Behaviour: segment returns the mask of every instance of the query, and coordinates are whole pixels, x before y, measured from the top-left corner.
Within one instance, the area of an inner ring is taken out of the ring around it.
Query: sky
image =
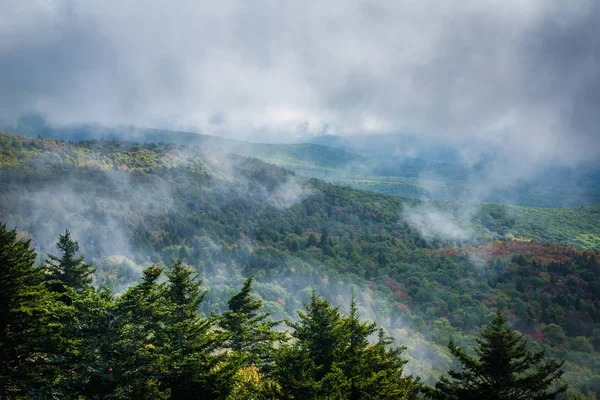
[[[595,160],[600,154],[600,1],[506,0],[302,1],[232,1],[28,0],[0,0],[0,121],[11,124],[26,113],[39,113],[57,125],[86,123],[121,124],[186,130],[252,140],[299,141],[321,134],[364,135],[375,133],[415,133],[457,142],[467,140],[503,147],[521,157],[569,162]]]

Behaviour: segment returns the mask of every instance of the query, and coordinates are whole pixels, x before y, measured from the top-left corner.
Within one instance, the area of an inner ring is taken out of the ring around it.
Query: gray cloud
[[[569,162],[599,156],[600,62],[600,6],[594,0],[558,1],[466,1],[455,3],[430,0],[395,2],[262,2],[132,1],[0,0],[3,16],[0,22],[0,119],[11,122],[27,111],[42,112],[54,123],[97,122],[194,129],[206,133],[243,137],[254,136],[287,141],[321,133],[417,132],[447,139],[474,139],[537,160],[557,159]]]

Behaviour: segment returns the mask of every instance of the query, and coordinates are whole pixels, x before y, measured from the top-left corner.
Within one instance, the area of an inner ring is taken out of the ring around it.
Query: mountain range
[[[223,312],[227,300],[249,275],[256,278],[255,289],[273,317],[293,320],[313,289],[344,310],[351,294],[357,296],[361,315],[378,323],[408,348],[409,370],[430,382],[453,364],[444,347],[451,339],[462,345],[471,345],[474,333],[499,308],[508,313],[512,325],[528,337],[529,345],[566,360],[567,378],[583,393],[599,391],[600,329],[600,254],[600,207],[540,208],[490,203],[420,200],[388,195],[331,184],[324,179],[301,175],[302,170],[338,171],[354,162],[369,163],[368,156],[314,144],[294,145],[248,144],[189,134],[189,140],[175,144],[159,138],[179,137],[168,131],[143,131],[154,139],[117,140],[114,136],[73,142],[28,136],[0,133],[0,220],[17,230],[20,237],[33,239],[41,263],[53,251],[57,235],[69,229],[80,243],[82,252],[96,267],[95,283],[120,292],[137,280],[145,266],[179,259],[199,272],[209,290],[201,312]]]

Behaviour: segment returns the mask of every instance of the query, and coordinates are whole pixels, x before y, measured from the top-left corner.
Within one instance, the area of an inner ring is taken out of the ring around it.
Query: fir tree
[[[144,270],[141,282],[129,288],[117,301],[117,309],[119,337],[116,347],[119,356],[120,362],[113,367],[115,375],[119,381],[116,392],[119,398],[149,398],[156,399],[167,398],[169,392],[160,385],[160,377],[164,377],[168,371],[165,359],[169,349],[165,346],[168,342],[163,321],[168,319],[168,309],[163,298],[163,285],[157,282],[163,271],[163,267],[151,266]]]
[[[349,314],[345,321],[345,328],[348,333],[348,345],[345,353],[343,366],[345,373],[351,379],[350,399],[361,399],[360,395],[364,385],[361,378],[367,372],[365,362],[364,354],[369,346],[368,337],[375,332],[377,328],[375,323],[361,323],[355,297],[351,297]]]
[[[478,346],[475,351],[478,358],[470,356],[452,342],[449,345],[450,352],[463,364],[462,371],[449,371],[450,379],[443,377],[436,383],[435,388],[426,391],[429,398],[439,400],[474,400],[478,399],[501,400],[551,400],[559,398],[567,390],[567,385],[559,383],[562,363],[555,360],[542,363],[545,356],[543,352],[532,352],[528,350],[523,337],[507,326],[506,318],[499,309],[490,324],[480,331],[481,337],[476,340]]]
[[[361,390],[360,395],[357,399],[389,400],[404,399],[417,399],[422,388],[418,378],[403,375],[403,369],[407,361],[401,358],[402,352],[406,349],[403,347],[392,347],[394,339],[385,335],[383,329],[380,328],[377,343],[366,350],[364,355],[365,361],[363,365],[364,370],[367,375],[361,382],[360,387]]]
[[[49,286],[53,291],[60,292],[64,292],[66,287],[70,287],[81,292],[84,288],[90,287],[95,270],[90,263],[85,262],[83,255],[77,256],[79,249],[79,244],[71,238],[71,234],[67,229],[64,234],[58,236],[57,248],[62,252],[62,256],[48,255],[46,268]]]
[[[262,306],[262,300],[253,300],[251,296],[253,277],[249,277],[245,282],[240,292],[230,298],[228,302],[229,310],[219,317],[219,326],[229,332],[229,336],[225,343],[226,347],[242,354],[245,360],[246,365],[255,364],[264,367],[271,362],[273,347],[276,342],[285,338],[285,333],[278,333],[272,330],[281,321],[268,321],[269,313],[258,313]]]
[[[40,269],[33,266],[36,254],[29,240],[18,240],[16,230],[8,230],[5,224],[0,224],[0,399],[26,394],[33,396],[32,390],[37,390],[47,382],[37,367],[42,364],[45,348],[51,340],[55,338],[53,327],[48,324],[48,313],[52,308],[53,299],[43,285],[43,275]]]
[[[68,286],[65,293],[73,303],[65,306],[68,312],[63,318],[63,334],[65,341],[65,357],[62,363],[63,371],[67,372],[62,384],[64,395],[59,397],[78,398],[103,399],[108,397],[115,392],[117,385],[117,375],[121,360],[115,345],[118,340],[116,305],[110,290],[103,288],[99,290],[88,288],[79,294],[74,288]]]
[[[276,354],[276,368],[275,373],[284,393],[293,399],[323,399],[334,398],[339,391],[348,392],[349,383],[339,367],[335,362],[341,359],[344,351],[344,322],[338,308],[332,308],[327,301],[318,297],[313,291],[310,302],[304,305],[305,311],[299,313],[299,322],[295,323],[286,322],[294,330],[291,334],[293,341],[290,345],[283,345]]]
[[[378,341],[373,346],[369,342],[369,337],[377,331],[376,323],[361,322],[355,298],[352,296],[349,313],[345,320],[348,342],[342,364],[345,374],[350,381],[350,389],[348,398],[352,400],[371,399],[375,400],[394,399],[416,399],[420,389],[419,381],[403,375],[403,367],[408,362],[400,358],[405,347],[393,347],[393,339],[385,335],[383,329],[379,329]]]
[[[294,399],[347,399],[351,400],[372,399],[416,399],[420,388],[418,382],[402,375],[405,362],[399,358],[403,348],[390,349],[391,341],[381,333],[379,343],[370,346],[368,337],[376,331],[376,324],[361,322],[355,299],[351,301],[349,317],[340,315],[338,307],[331,307],[327,301],[319,298],[313,292],[310,303],[305,305],[305,312],[300,313],[300,321],[294,324],[288,323],[294,330],[291,334],[295,340],[289,345],[283,345],[277,354],[276,375],[284,393]]]
[[[181,259],[169,266],[166,270],[168,281],[164,293],[170,317],[166,322],[166,335],[169,339],[167,344],[169,351],[166,361],[168,372],[164,379],[164,383],[171,394],[171,399],[185,399],[194,398],[211,399],[224,398],[232,389],[238,366],[227,354],[219,351],[225,338],[213,329],[214,322],[213,318],[202,318],[198,315],[197,311],[205,296],[206,292],[200,289],[201,281],[197,280],[193,270],[184,265]]]

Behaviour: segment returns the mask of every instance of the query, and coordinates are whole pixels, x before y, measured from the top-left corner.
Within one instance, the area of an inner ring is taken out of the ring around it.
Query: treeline
[[[463,365],[458,371],[451,371],[432,387],[426,387],[416,378],[404,373],[403,347],[397,347],[376,324],[362,321],[352,299],[347,316],[314,293],[294,322],[285,321],[286,329],[278,329],[282,324],[261,311],[262,303],[252,297],[252,278],[247,279],[241,290],[228,301],[229,309],[219,315],[201,316],[197,312],[206,295],[194,270],[179,260],[164,267],[152,266],[146,269],[140,282],[115,297],[106,289],[92,287],[93,266],[78,254],[79,246],[67,230],[58,240],[59,256],[50,255],[43,267],[34,266],[36,254],[29,241],[17,238],[17,232],[0,223],[0,399],[52,398],[71,399],[414,399],[563,399],[567,388],[561,381],[561,362],[554,360],[545,361],[543,352],[529,352],[522,337],[510,328],[501,311],[482,331],[473,357],[451,342],[448,349]]]

